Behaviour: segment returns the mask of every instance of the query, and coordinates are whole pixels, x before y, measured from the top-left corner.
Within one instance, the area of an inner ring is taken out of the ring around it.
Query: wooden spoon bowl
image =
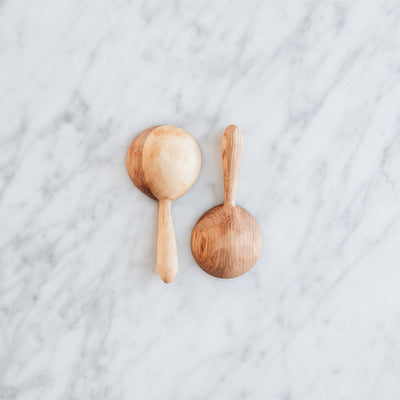
[[[159,211],[157,257],[157,266],[160,277],[167,283],[171,282],[176,276],[178,267],[176,242],[171,213],[171,202],[186,193],[193,185],[197,179],[201,168],[201,152],[196,142],[187,132],[180,128],[166,125],[149,128],[138,135],[132,143],[127,153],[127,170],[132,180],[139,189],[150,197],[159,201]]]
[[[193,256],[200,267],[208,273],[219,278],[234,278],[248,271],[256,262],[261,252],[262,246],[262,235],[259,227],[253,216],[241,207],[235,205],[235,201],[240,167],[240,161],[242,149],[242,135],[238,127],[231,125],[225,130],[222,143],[222,152],[224,176],[225,202],[221,205],[215,207],[205,213],[196,224],[192,232],[191,245]]]

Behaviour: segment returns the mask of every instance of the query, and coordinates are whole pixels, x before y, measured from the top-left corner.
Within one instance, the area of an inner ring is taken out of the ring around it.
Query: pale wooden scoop
[[[157,266],[159,274],[164,282],[169,283],[173,281],[176,276],[178,268],[177,248],[171,213],[171,202],[185,193],[191,188],[197,179],[201,168],[201,152],[196,142],[187,132],[180,128],[166,125],[149,128],[138,135],[131,144],[126,159],[128,173],[135,184],[140,190],[150,197],[159,200],[159,209],[157,255]]]
[[[209,274],[219,278],[234,278],[248,271],[256,262],[261,252],[262,244],[262,237],[260,229],[254,217],[244,209],[235,205],[239,174],[243,139],[240,129],[234,125],[230,125],[225,130],[222,141],[222,153],[225,200],[223,204],[215,207],[208,211],[199,219],[192,232],[191,245],[193,256],[200,267]]]

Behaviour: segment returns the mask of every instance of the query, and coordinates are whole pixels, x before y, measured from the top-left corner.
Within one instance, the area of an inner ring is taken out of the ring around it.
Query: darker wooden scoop
[[[209,274],[219,278],[233,278],[241,275],[251,269],[256,262],[261,252],[262,244],[262,237],[260,229],[254,217],[243,208],[235,205],[239,173],[243,138],[240,130],[236,125],[231,125],[225,130],[222,141],[222,152],[225,200],[223,204],[215,207],[205,213],[196,224],[192,232],[191,245],[193,256],[200,267]]]

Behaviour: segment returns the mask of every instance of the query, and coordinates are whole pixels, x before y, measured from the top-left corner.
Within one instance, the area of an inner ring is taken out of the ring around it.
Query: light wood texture
[[[141,191],[150,197],[159,200],[159,212],[157,258],[157,266],[159,274],[164,282],[171,283],[176,276],[178,268],[177,248],[171,213],[171,202],[185,193],[191,188],[197,179],[201,168],[201,152],[196,142],[187,132],[180,128],[166,125],[149,128],[138,135],[132,143],[127,155],[127,169],[132,180]]]
[[[158,273],[164,282],[169,283],[173,281],[177,275],[178,267],[177,247],[171,212],[171,200],[160,200],[159,203],[158,236],[157,247],[157,263]]]
[[[243,137],[241,132],[238,127],[234,125],[230,125],[226,129],[223,135],[222,146],[222,157],[224,176],[224,183],[225,203],[235,207],[236,196],[240,169],[243,141]]]
[[[191,240],[192,253],[199,266],[208,273],[219,278],[233,278],[241,275],[249,270],[256,262],[261,252],[262,246],[262,235],[259,227],[254,217],[241,207],[235,205],[242,149],[242,134],[236,125],[231,125],[225,130],[222,141],[222,157],[223,163],[225,199],[224,203],[206,212],[199,220],[193,230]]]
[[[131,179],[138,188],[144,193],[151,198],[156,199],[156,198],[151,191],[145,182],[142,161],[143,148],[147,138],[152,131],[159,126],[154,126],[140,133],[134,140],[129,148],[126,160],[127,167],[128,173]]]

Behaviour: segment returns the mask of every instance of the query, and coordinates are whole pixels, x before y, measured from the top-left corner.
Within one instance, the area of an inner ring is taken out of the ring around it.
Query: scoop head
[[[187,132],[180,128],[168,125],[152,127],[139,134],[132,143],[129,149],[127,157],[127,166],[128,172],[132,180],[138,188],[148,196],[159,200],[163,199],[174,200],[188,191],[193,185],[197,179],[201,168],[201,153],[199,147],[196,142]]]
[[[199,266],[206,272],[218,278],[233,278],[241,275],[248,271],[253,267],[260,255],[262,247],[262,235],[259,227],[253,216],[240,206],[232,207],[224,204],[213,208],[205,213],[199,220],[195,226],[192,233],[191,242],[192,253]]]

